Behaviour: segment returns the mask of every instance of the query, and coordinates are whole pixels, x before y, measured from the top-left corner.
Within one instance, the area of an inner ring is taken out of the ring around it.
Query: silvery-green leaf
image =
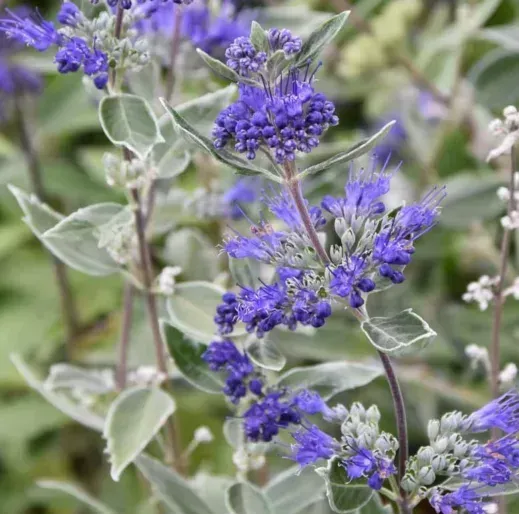
[[[207,346],[203,344],[195,342],[185,338],[184,334],[171,325],[166,320],[161,320],[161,326],[167,346],[173,359],[178,369],[187,381],[197,388],[209,393],[221,393],[224,386],[224,381],[221,374],[210,370],[208,365],[202,358],[202,354],[207,350]]]
[[[144,160],[156,144],[164,141],[159,129],[158,123],[152,110],[144,99],[134,95],[121,94],[103,97],[99,106],[99,117],[101,125],[108,139],[116,145],[124,146],[136,154],[140,159]]]
[[[168,298],[167,306],[171,324],[193,339],[207,344],[213,340],[216,329],[214,321],[217,306],[222,302],[221,298],[225,290],[209,282],[195,281],[178,284],[175,288],[175,293]],[[246,333],[243,325],[233,332],[233,335],[242,335]]]
[[[344,164],[361,156],[368,152],[382,140],[387,134],[395,123],[394,120],[387,124],[374,135],[355,144],[347,150],[336,155],[318,164],[309,167],[302,171],[298,176],[302,178],[324,171],[337,164]]]
[[[191,161],[191,157],[188,151],[184,149],[185,144],[181,139],[179,141],[170,146],[162,156],[159,161],[156,162],[157,172],[157,179],[172,179],[183,173],[188,167]]]
[[[495,26],[479,30],[476,35],[477,38],[496,43],[503,47],[503,49],[517,52],[519,49],[519,28],[516,23],[511,23],[511,24]]]
[[[513,477],[511,481],[503,484],[499,484],[495,486],[487,486],[481,485],[478,489],[478,494],[481,490],[481,497],[493,497],[506,496],[519,493],[519,481],[517,478]],[[470,480],[463,479],[456,477],[451,477],[441,484],[446,490],[453,491],[458,489],[464,485],[470,484]]]
[[[102,228],[120,216],[126,220],[131,216],[131,212],[121,205],[114,203],[103,203],[80,209],[63,219],[42,234],[42,241],[50,247],[56,249],[52,251],[69,266],[85,273],[93,275],[106,275],[119,271],[120,267],[109,254],[106,249],[100,246],[100,241]]]
[[[199,48],[198,47],[197,52],[206,64],[216,73],[222,77],[232,82],[237,83],[241,82],[243,83],[257,86],[259,84],[255,81],[239,75],[233,70],[227,66],[219,60],[212,57]]]
[[[50,372],[43,386],[49,390],[66,389],[78,389],[85,392],[98,395],[105,394],[114,390],[115,384],[112,370],[102,370],[82,368],[68,363],[59,363],[51,366]]]
[[[241,482],[237,482],[228,488],[226,494],[226,502],[230,514],[275,514],[268,499],[262,491],[249,483]]]
[[[274,371],[281,371],[284,367],[286,363],[286,358],[279,350],[274,342],[267,337],[265,338],[259,339],[252,335],[246,344],[246,351],[251,360],[260,367]]]
[[[306,467],[302,469],[298,466],[293,466],[275,476],[265,487],[264,492],[271,503],[275,512],[281,514],[296,514],[300,513],[302,509],[316,502],[322,497],[325,490],[325,485],[322,479],[311,466]]]
[[[269,42],[267,34],[265,30],[261,26],[258,22],[252,20],[250,36],[250,39],[253,45],[258,52],[267,52],[269,48]]]
[[[117,482],[122,472],[145,448],[165,423],[168,417],[174,413],[176,406],[172,397],[157,387],[147,387],[145,388],[133,388],[126,390],[119,395],[111,405],[108,411],[103,435],[107,442],[107,451],[110,457],[111,467],[111,478]]]
[[[81,404],[77,404],[63,394],[46,389],[43,383],[38,379],[30,368],[19,355],[13,353],[10,357],[13,364],[31,388],[35,390],[51,404],[66,415],[83,425],[98,431],[103,431],[104,419]]]
[[[392,317],[375,317],[364,321],[360,324],[362,330],[376,349],[389,355],[394,356],[404,355],[417,352],[427,346],[437,335],[422,318],[413,312],[412,309],[407,309]]]
[[[225,492],[234,482],[234,478],[227,476],[210,474],[204,471],[198,471],[195,476],[191,479],[190,484],[193,488],[202,498],[206,502],[210,505],[215,514],[229,514],[225,502]]]
[[[153,489],[160,499],[168,509],[170,514],[212,514],[213,510],[201,499],[184,479],[171,469],[166,467],[158,461],[144,454],[136,459],[135,463],[139,470],[150,483]]]
[[[343,361],[345,362],[332,362],[305,367],[300,367],[291,369],[280,377],[278,384],[296,390],[304,388],[315,390],[326,400],[343,391],[360,387],[368,384],[375,379],[383,374],[383,369],[379,366]]]
[[[447,227],[457,229],[465,229],[479,221],[485,221],[496,217],[505,210],[503,203],[496,195],[496,189],[506,184],[506,180],[494,174],[476,174],[472,172],[460,172],[446,182],[447,195],[442,204],[442,215],[439,219],[440,223]]]
[[[326,12],[311,10],[308,6],[300,4],[286,4],[282,5],[271,5],[265,6],[260,9],[243,9],[244,17],[249,16],[253,19],[257,20],[261,25],[267,29],[274,28],[285,28],[302,38],[309,36],[314,30],[327,20],[331,19],[331,14]]]
[[[240,174],[251,175],[263,174],[271,180],[281,183],[282,179],[268,170],[254,166],[250,161],[244,159],[224,149],[216,150],[214,147],[213,142],[201,134],[174,109],[163,99],[161,99],[162,104],[172,118],[174,125],[180,134],[188,141],[209,153],[218,160],[229,166]]]
[[[260,262],[252,259],[236,259],[229,256],[229,270],[235,283],[241,286],[256,289],[260,284],[259,280],[261,276]]]
[[[223,428],[223,432],[225,439],[229,445],[233,448],[237,448],[243,445],[244,439],[243,420],[239,418],[229,418],[224,421]]]
[[[366,505],[371,499],[374,493],[373,489],[365,485],[358,485],[350,483],[344,467],[340,465],[339,459],[332,459],[326,468],[319,468],[316,470],[326,482],[326,492],[330,506],[334,512],[341,514],[358,514],[357,511]]]
[[[63,493],[74,498],[87,507],[89,511],[98,514],[116,514],[116,512],[92,496],[80,487],[74,484],[69,482],[46,479],[41,479],[36,481],[38,487],[59,493]]]
[[[301,66],[314,59],[319,55],[323,48],[329,44],[334,39],[344,26],[349,15],[349,11],[345,11],[331,18],[314,31],[305,42],[296,58],[295,66]]]
[[[182,270],[182,280],[206,280],[211,281],[215,279],[219,272],[218,251],[215,247],[214,243],[201,231],[194,228],[185,227],[170,233],[166,239],[162,256],[168,265],[179,266]]]

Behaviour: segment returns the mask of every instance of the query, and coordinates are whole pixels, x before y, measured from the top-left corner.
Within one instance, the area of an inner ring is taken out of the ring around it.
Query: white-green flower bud
[[[432,468],[433,467],[427,466],[421,468],[418,473],[418,478],[421,483],[425,485],[430,485],[435,482],[436,477],[435,473]]]
[[[367,409],[366,413],[366,417],[367,421],[376,424],[380,421],[381,417],[380,411],[376,405],[372,405]]]
[[[409,493],[413,493],[414,492],[419,488],[420,484],[418,480],[413,476],[410,474],[406,474],[402,479],[401,483],[401,487],[406,491]]]
[[[440,432],[440,422],[441,421],[434,419],[430,421],[429,421],[427,429],[428,437],[431,442],[435,440],[438,436]]]
[[[425,466],[430,464],[431,460],[435,454],[434,450],[429,446],[425,447],[423,447],[418,450],[417,455],[417,459],[420,466]]]
[[[447,465],[447,458],[443,455],[435,455],[431,460],[431,465],[433,470],[436,472],[442,471]]]
[[[516,107],[512,105],[509,105],[503,109],[503,114],[505,118],[511,116],[515,115],[518,112]]]
[[[333,263],[339,265],[342,261],[344,256],[344,252],[342,246],[337,245],[333,245],[330,247],[329,254],[330,252],[330,257]]]

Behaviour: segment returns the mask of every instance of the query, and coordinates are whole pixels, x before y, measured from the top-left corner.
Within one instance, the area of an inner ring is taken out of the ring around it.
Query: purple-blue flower
[[[470,432],[482,432],[496,427],[506,433],[514,433],[519,431],[519,392],[514,389],[509,391],[500,397],[492,401],[482,408],[470,415],[467,421]]]
[[[252,73],[256,73],[262,69],[267,59],[267,54],[261,51],[257,51],[249,38],[243,36],[235,39],[227,49],[225,53],[226,61],[227,66],[235,71],[240,75],[247,76]]]
[[[348,476],[351,480],[357,479],[363,477],[368,477],[368,484],[372,489],[379,490],[382,486],[385,479],[396,473],[396,468],[393,463],[389,458],[376,455],[370,450],[366,448],[356,448],[356,453],[351,457],[343,461],[342,464],[345,468]]]
[[[438,514],[455,514],[461,510],[459,509],[465,509],[467,514],[486,514],[485,505],[482,501],[481,497],[473,486],[469,485],[463,485],[460,488],[453,492],[442,495],[438,490],[435,491],[429,500],[431,505]]]
[[[66,1],[62,3],[60,10],[57,15],[57,19],[59,23],[72,27],[76,27],[81,20],[83,16],[79,8],[74,3],[69,1]]]
[[[268,31],[268,38],[270,46],[273,51],[282,50],[287,57],[297,53],[301,50],[302,44],[301,38],[292,35],[292,33],[287,29],[281,29],[273,28]]]
[[[258,199],[260,180],[256,177],[245,177],[237,180],[223,195],[223,201],[227,208],[229,217],[235,220],[241,219],[245,216],[242,207],[242,205],[253,203]]]
[[[368,293],[374,290],[376,286],[374,281],[370,278],[365,276],[366,268],[368,264],[366,260],[360,257],[354,255],[345,260],[341,265],[331,271],[332,277],[330,283],[330,287],[333,293],[338,296],[348,298],[351,308],[359,308],[365,303],[361,293]]]
[[[314,463],[321,459],[330,459],[338,449],[339,445],[337,441],[314,425],[307,427],[303,427],[291,434],[297,443],[291,445],[291,456],[299,465],[303,467]]]

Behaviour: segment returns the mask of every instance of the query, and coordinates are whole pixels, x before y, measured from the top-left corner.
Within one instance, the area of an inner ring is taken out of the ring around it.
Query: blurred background
[[[376,154],[383,159],[390,154],[393,164],[404,163],[395,177],[391,201],[396,204],[419,197],[430,185],[447,184],[448,197],[438,226],[420,241],[405,284],[370,298],[371,312],[387,315],[412,306],[439,334],[436,342],[418,357],[400,360],[398,368],[408,403],[412,450],[423,444],[427,420],[448,409],[473,410],[490,398],[482,369],[469,367],[464,349],[469,344],[489,346],[492,313],[461,301],[468,284],[484,274],[495,275],[499,263],[500,219],[505,210],[495,191],[507,182],[507,159],[488,165],[484,159],[495,143],[487,124],[509,104],[519,104],[519,6],[516,0],[488,0],[461,2],[454,0],[363,0],[352,2],[355,12],[336,44],[326,51],[318,85],[336,104],[341,122],[308,160],[318,161],[375,132],[392,118],[398,121]],[[50,478],[75,482],[122,513],[133,513],[146,493],[146,486],[129,470],[117,484],[110,479],[100,436],[73,422],[28,387],[9,358],[15,351],[43,378],[52,363],[67,361],[89,367],[112,368],[121,317],[122,280],[117,276],[97,278],[68,271],[79,315],[77,332],[71,338],[64,328],[50,257],[22,221],[20,209],[5,185],[10,184],[32,190],[25,137],[28,133],[37,151],[48,203],[61,212],[67,213],[89,204],[121,199],[106,186],[101,157],[110,147],[98,124],[96,95],[85,87],[79,74],[58,75],[49,53],[15,49],[3,38],[0,43],[0,78],[7,67],[18,66],[32,75],[33,84],[22,97],[0,86],[0,512],[8,514],[66,514],[81,511],[73,501],[34,486],[37,479]],[[246,222],[225,209],[225,192],[233,183],[232,173],[196,155],[185,173],[164,185],[155,220],[154,258],[157,265],[181,265],[181,280],[221,280],[228,264],[218,257],[218,244],[227,225],[246,227]],[[231,451],[220,430],[228,411],[222,398],[209,396],[178,380],[176,387],[183,441],[187,446],[196,427],[208,424],[216,440],[195,450],[190,463],[192,471],[233,475]],[[291,366],[328,360],[373,358],[372,351],[353,322],[338,314],[315,334],[278,332],[276,340]],[[348,8],[344,0],[242,1],[238,14],[244,20],[255,18],[265,27],[287,27],[304,36],[329,14]],[[224,86],[194,58],[194,41],[185,35],[182,45],[182,82],[175,93],[176,103]],[[519,315],[513,297],[506,304],[502,338],[504,363],[519,361]],[[137,304],[130,353],[130,367],[151,364],[150,338],[142,309]],[[391,400],[383,378],[341,399],[346,403],[357,400],[384,406],[385,430],[392,430]],[[349,170],[332,169],[307,183],[307,196],[317,201],[325,194],[340,194]],[[60,1],[24,2],[25,7],[37,7],[45,18],[54,20]],[[152,100],[158,96],[142,75],[131,84]],[[514,241],[510,282],[519,270],[519,241]],[[261,211],[255,193],[247,210],[255,215]],[[3,5],[13,9],[23,5],[9,0]],[[257,191],[262,185],[252,182],[246,186]],[[509,510],[519,512],[519,503]]]

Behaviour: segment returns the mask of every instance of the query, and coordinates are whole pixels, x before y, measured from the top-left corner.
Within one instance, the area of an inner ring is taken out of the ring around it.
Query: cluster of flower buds
[[[503,111],[503,119],[494,119],[489,125],[490,132],[495,136],[501,138],[500,144],[490,152],[486,160],[489,161],[504,154],[509,154],[519,139],[519,114],[515,106],[509,105]]]
[[[105,153],[103,157],[103,163],[105,171],[105,178],[107,183],[110,187],[114,187],[128,189],[141,189],[150,183],[156,176],[156,168],[145,162],[135,157],[129,161],[122,158],[111,153]]]
[[[499,277],[490,277],[486,275],[482,275],[477,282],[471,282],[467,287],[467,291],[463,294],[462,298],[466,303],[473,302],[478,304],[480,310],[482,311],[486,310],[495,297],[495,288],[499,283]]]
[[[156,290],[165,295],[173,295],[176,283],[176,278],[183,270],[178,266],[168,266],[163,269],[160,274],[156,280]]]
[[[99,239],[98,244],[99,248],[104,248],[112,258],[116,262],[121,265],[125,265],[131,261],[137,247],[137,237],[133,220],[129,219],[118,223],[109,223],[102,227],[99,232]]]

